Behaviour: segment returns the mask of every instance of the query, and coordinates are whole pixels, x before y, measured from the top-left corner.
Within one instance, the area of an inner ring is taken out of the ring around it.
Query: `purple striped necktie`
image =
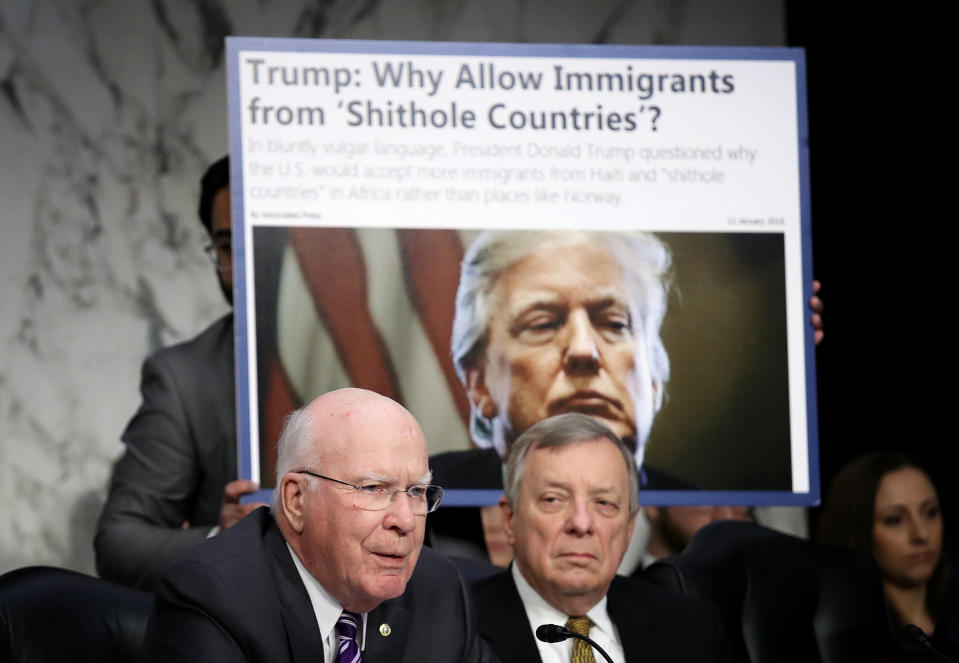
[[[336,644],[337,650],[336,663],[359,663],[361,659],[357,635],[358,627],[361,617],[356,614],[344,610],[335,626]]]

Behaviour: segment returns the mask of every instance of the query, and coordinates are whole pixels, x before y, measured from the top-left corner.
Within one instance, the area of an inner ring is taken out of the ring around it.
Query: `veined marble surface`
[[[139,402],[139,368],[144,356],[160,347],[192,336],[226,310],[211,265],[201,250],[207,239],[196,218],[198,179],[207,165],[228,150],[223,38],[228,35],[573,43],[784,45],[784,3],[770,0],[374,0],[329,2],[289,0],[0,0],[0,436],[0,573],[28,564],[49,564],[94,573],[92,537],[113,462],[123,450],[118,436]]]

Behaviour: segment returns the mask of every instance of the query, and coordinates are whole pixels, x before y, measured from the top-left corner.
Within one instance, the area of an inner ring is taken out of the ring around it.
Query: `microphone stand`
[[[536,637],[543,642],[552,643],[561,642],[571,638],[577,638],[587,643],[595,650],[599,652],[608,663],[614,663],[605,650],[594,641],[586,636],[572,631],[565,627],[553,624],[545,624],[537,627],[536,633]]]

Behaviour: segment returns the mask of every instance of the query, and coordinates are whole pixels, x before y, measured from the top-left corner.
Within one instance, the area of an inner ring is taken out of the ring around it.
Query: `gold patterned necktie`
[[[573,643],[573,647],[570,661],[573,663],[596,663],[591,645],[577,637]],[[589,617],[583,616],[578,617],[570,617],[566,623],[566,627],[573,632],[581,635],[588,636],[589,630],[593,623]]]

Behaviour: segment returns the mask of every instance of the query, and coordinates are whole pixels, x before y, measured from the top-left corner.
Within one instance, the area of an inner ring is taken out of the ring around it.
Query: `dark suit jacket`
[[[149,661],[286,662],[322,662],[323,645],[312,606],[280,530],[266,508],[260,508],[226,531],[197,547],[168,571],[159,584],[155,612],[148,628],[145,649]],[[384,602],[368,614],[363,663],[478,662],[491,660],[489,649],[477,635],[475,620],[464,584],[451,562],[425,547],[403,595]],[[380,634],[380,624],[388,624],[392,630],[387,637]]]
[[[127,449],[116,465],[108,498],[99,521],[95,541],[97,568],[100,576],[119,583],[152,590],[160,574],[187,551],[202,542],[218,521],[224,485],[237,477],[233,316],[229,313],[192,340],[154,353],[143,365],[141,387],[142,403],[121,437]]]
[[[618,631],[627,663],[639,663],[719,661],[722,642],[721,623],[715,610],[708,604],[677,595],[638,579],[616,576],[607,595],[607,610]],[[521,599],[509,570],[475,583],[471,588],[476,605],[479,632],[503,663],[529,663],[541,661],[535,639]],[[596,660],[601,661],[602,657],[596,653]]]

